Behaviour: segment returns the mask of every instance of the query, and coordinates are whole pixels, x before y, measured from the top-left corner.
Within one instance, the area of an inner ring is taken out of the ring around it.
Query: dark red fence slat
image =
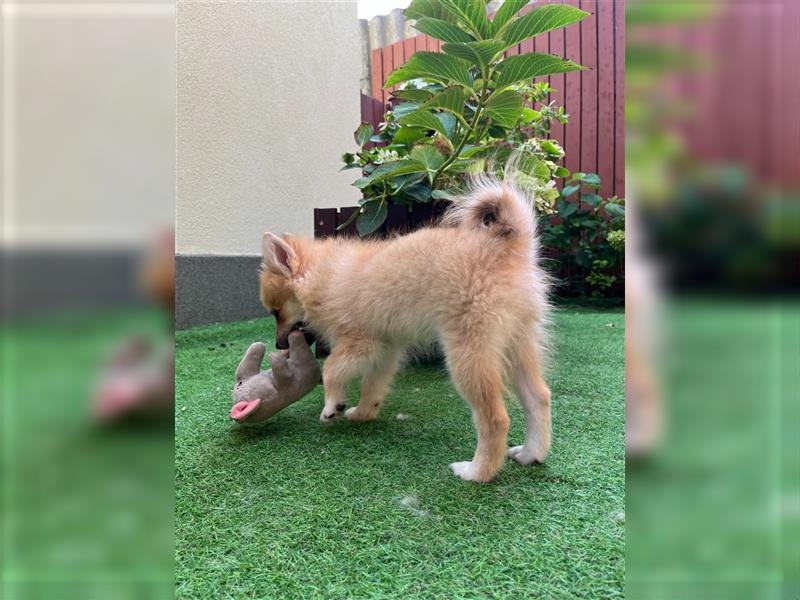
[[[414,37],[415,49],[417,51],[425,51],[427,48],[426,35],[418,35]]]
[[[553,90],[550,96],[550,101],[554,102],[556,106],[564,106],[566,97],[565,90],[566,81],[564,73],[550,76],[550,84]],[[550,53],[565,57],[566,49],[564,29],[559,29],[548,33]],[[551,127],[551,137],[560,142],[563,146],[565,142],[565,127],[556,121]],[[561,3],[561,0],[556,0],[552,3]],[[563,186],[559,180],[559,187]]]
[[[624,107],[625,68],[625,0],[616,0],[614,4],[614,18],[615,98],[614,102],[615,120],[614,150],[615,156],[614,179],[614,194],[620,197],[625,197],[625,130]]]
[[[779,108],[782,101],[784,107],[800,107],[800,80],[796,77],[785,78],[782,61],[777,60],[779,56],[790,57],[800,56],[800,37],[795,29],[791,30],[800,18],[800,6],[795,2],[786,7],[786,18],[782,18],[779,14],[773,16],[776,36],[782,43],[769,46],[771,50],[776,52],[772,57],[773,68],[776,76],[772,81],[777,88],[777,103]],[[797,164],[800,153],[800,121],[796,118],[784,120],[781,110],[776,110],[773,119],[779,145],[776,149],[780,168],[775,171],[783,184],[795,188],[800,185],[800,169]],[[786,90],[777,85],[776,81],[784,81]]]
[[[613,3],[601,0],[597,4],[598,57],[598,67],[597,72],[598,86],[597,172],[601,179],[601,196],[608,197],[614,194],[614,79],[615,75],[614,60],[614,40]]]
[[[382,49],[374,49],[371,53],[371,84],[372,92],[371,94],[373,98],[383,98],[382,87],[384,79],[382,60]]]
[[[374,130],[378,131],[379,128],[387,108],[385,104],[381,100],[367,96],[362,93],[361,96],[361,121],[371,124]]]
[[[439,51],[440,46],[439,45],[439,41],[429,36],[425,36],[427,37],[427,50],[435,52]]]
[[[383,77],[381,81],[381,88],[382,92],[380,97],[384,103],[387,102],[390,94],[388,90],[383,90],[383,85],[395,67],[394,62],[393,51],[391,45],[381,49],[382,57],[382,65]]]
[[[338,210],[335,208],[318,208],[314,210],[314,237],[320,239],[335,235],[338,219]]]
[[[404,59],[403,64],[409,60],[416,50],[415,45],[414,38],[409,38],[404,41]]]
[[[565,110],[570,116],[569,124],[565,128],[564,148],[566,152],[565,165],[572,172],[581,171],[581,127],[582,123],[581,100],[581,72],[570,72],[565,75]],[[573,25],[565,29],[565,57],[577,63],[581,62],[581,34],[580,27]],[[564,3],[578,5],[577,0]]]
[[[581,64],[588,69],[581,72],[581,157],[580,164],[583,172],[597,173],[598,110],[597,35],[597,0],[580,0],[580,8],[592,14],[580,22],[581,52]]]
[[[409,211],[407,205],[398,205],[393,204],[389,205],[385,228],[386,232],[393,232],[402,233],[408,230],[409,226]]]
[[[400,41],[395,43],[390,46],[392,53],[393,59],[393,65],[395,69],[406,62],[406,58],[404,56],[404,41]],[[394,87],[393,90],[398,88]]]

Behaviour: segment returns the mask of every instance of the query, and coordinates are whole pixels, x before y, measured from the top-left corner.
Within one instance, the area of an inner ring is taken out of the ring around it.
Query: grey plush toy
[[[322,381],[321,370],[302,332],[298,330],[291,333],[288,338],[289,350],[276,352],[269,355],[270,370],[262,372],[261,367],[266,350],[264,343],[258,342],[251,345],[237,368],[235,376],[236,382],[233,391],[234,404],[230,413],[232,419],[239,423],[254,423],[264,421],[279,411],[303,397]]]

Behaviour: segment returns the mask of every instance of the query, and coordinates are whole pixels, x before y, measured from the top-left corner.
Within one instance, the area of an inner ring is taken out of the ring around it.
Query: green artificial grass
[[[64,600],[95,598],[171,598],[173,589],[173,447],[171,426],[158,423],[140,427],[104,427],[91,419],[91,392],[111,353],[134,335],[163,340],[168,334],[166,320],[158,310],[147,308],[123,308],[100,311],[68,312],[27,319],[0,327],[0,380],[3,393],[3,412],[0,418],[3,451],[0,484],[3,494],[2,522],[3,554],[0,563],[0,599],[57,598]]]
[[[322,406],[322,387],[261,425],[240,428],[228,417],[234,370],[248,345],[257,340],[274,341],[271,318],[178,332],[176,346],[176,585],[179,598],[622,598],[624,573],[624,313],[565,310],[556,315],[554,329],[557,350],[554,370],[549,379],[553,393],[553,447],[545,466],[523,467],[509,460],[494,483],[480,485],[461,481],[449,472],[448,463],[471,459],[476,440],[469,413],[441,367],[409,367],[400,374],[377,422],[361,424],[342,421],[324,426],[317,420]],[[524,420],[518,402],[510,398],[511,444],[523,442]],[[351,389],[350,406],[358,398]]]

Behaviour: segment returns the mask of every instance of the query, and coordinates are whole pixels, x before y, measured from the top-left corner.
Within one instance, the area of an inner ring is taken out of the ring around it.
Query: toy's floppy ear
[[[241,381],[259,373],[266,350],[265,345],[260,342],[256,342],[249,347],[245,355],[239,365],[236,371],[235,376],[237,382]]]
[[[296,254],[292,247],[283,239],[269,232],[263,234],[262,242],[263,260],[264,268],[276,273],[286,275],[292,274],[296,261]]]

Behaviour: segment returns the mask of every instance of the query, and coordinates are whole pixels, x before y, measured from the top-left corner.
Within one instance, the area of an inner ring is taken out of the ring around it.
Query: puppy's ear
[[[292,274],[296,263],[296,255],[292,247],[283,239],[269,232],[265,232],[262,239],[263,260],[264,268],[276,273],[288,276]]]

